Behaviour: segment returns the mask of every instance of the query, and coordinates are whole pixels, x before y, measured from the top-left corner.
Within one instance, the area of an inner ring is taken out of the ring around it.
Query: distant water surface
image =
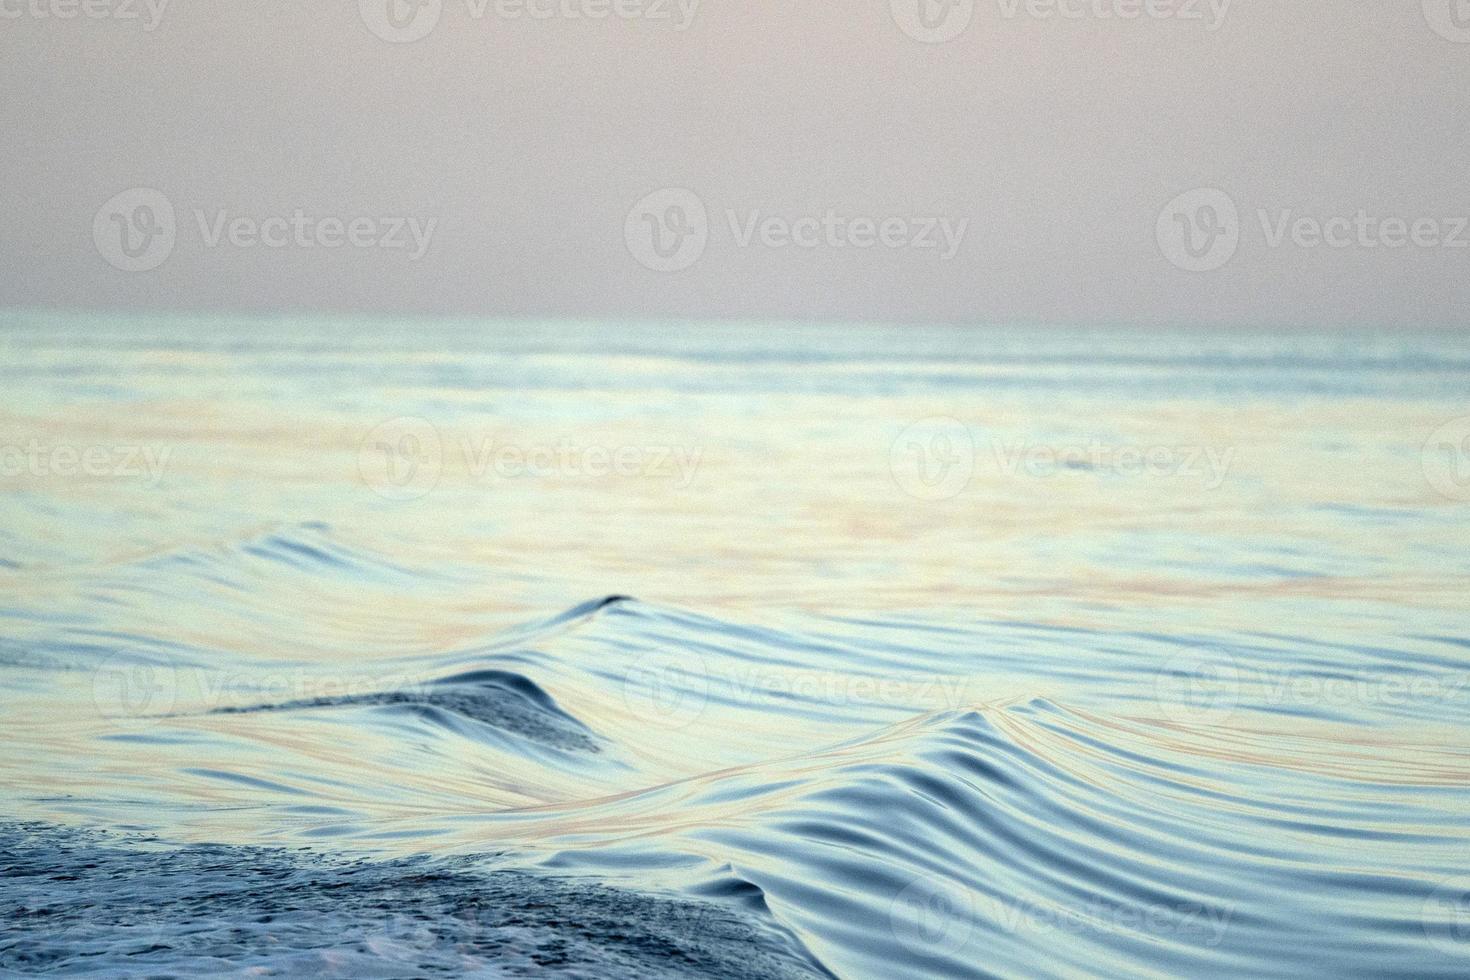
[[[346,976],[507,975],[553,970],[588,976],[1467,976],[1470,961],[1470,343],[1453,334],[1387,337],[758,325],[141,318],[6,314],[0,321],[0,704],[9,750],[0,755],[0,972],[196,973],[249,968]]]

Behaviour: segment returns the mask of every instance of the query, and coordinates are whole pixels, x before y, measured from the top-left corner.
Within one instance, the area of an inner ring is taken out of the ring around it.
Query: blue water
[[[1470,973],[1470,343],[1458,335],[1331,336],[718,324],[383,322],[4,314],[0,327],[0,707],[10,750],[0,756],[0,972],[156,975],[254,971],[356,976],[1189,976],[1449,977]]]

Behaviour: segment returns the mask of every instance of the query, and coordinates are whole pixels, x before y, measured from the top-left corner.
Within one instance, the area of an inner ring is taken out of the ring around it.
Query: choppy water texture
[[[1462,337],[1344,338],[843,328],[145,320],[7,315],[0,333],[0,707],[8,748],[0,757],[0,972],[197,974],[255,970],[352,976],[569,974],[583,976],[1466,976],[1470,964],[1470,353]]]

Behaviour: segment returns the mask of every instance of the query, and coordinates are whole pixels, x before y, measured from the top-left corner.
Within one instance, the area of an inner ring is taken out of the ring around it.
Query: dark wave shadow
[[[533,976],[549,973],[614,978],[830,978],[831,974],[767,915],[738,902],[684,900],[579,880],[420,859],[352,863],[281,850],[210,845],[163,851],[116,844],[96,835],[44,825],[0,825],[0,859],[8,924],[0,945],[0,972],[131,975],[217,975],[225,970],[342,977]]]
[[[476,724],[504,731],[543,745],[565,751],[596,753],[603,751],[601,741],[587,726],[560,708],[549,694],[524,675],[508,671],[488,669],[468,672],[404,690],[393,690],[355,695],[330,696],[242,706],[226,706],[213,709],[207,714],[250,714],[270,712],[292,712],[353,707],[377,707],[410,712],[429,721],[440,721],[439,711]]]

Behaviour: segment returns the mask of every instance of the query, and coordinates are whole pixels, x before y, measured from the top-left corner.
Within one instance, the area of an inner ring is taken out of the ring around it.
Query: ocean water
[[[1465,336],[1025,330],[844,326],[110,317],[11,313],[0,317],[0,822],[0,974],[209,974],[965,977],[1448,977],[1470,975],[1470,347]]]

